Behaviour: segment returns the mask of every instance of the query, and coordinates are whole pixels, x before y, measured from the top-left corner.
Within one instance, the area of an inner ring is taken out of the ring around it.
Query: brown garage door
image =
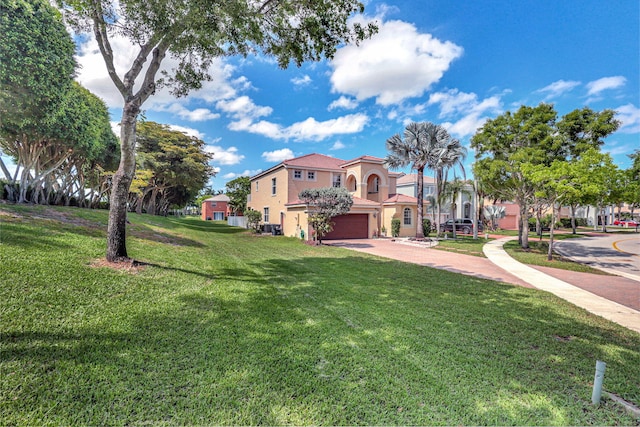
[[[334,222],[334,230],[323,238],[329,240],[334,239],[361,239],[368,238],[368,214],[348,214],[335,217],[331,220]]]

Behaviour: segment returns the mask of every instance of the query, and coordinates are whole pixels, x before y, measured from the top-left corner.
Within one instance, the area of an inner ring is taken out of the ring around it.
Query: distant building
[[[230,198],[224,194],[220,194],[209,198],[203,201],[202,205],[201,214],[203,220],[212,220],[221,221],[226,219],[231,213],[229,205]]]

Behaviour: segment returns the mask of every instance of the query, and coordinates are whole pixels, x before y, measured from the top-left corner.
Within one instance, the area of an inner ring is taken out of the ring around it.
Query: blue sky
[[[215,156],[212,163],[218,174],[209,183],[216,189],[223,189],[226,182],[240,175],[252,175],[285,159],[314,152],[326,154],[347,160],[363,155],[385,157],[385,139],[402,131],[410,121],[429,121],[444,125],[467,146],[476,129],[488,118],[546,101],[554,104],[560,116],[585,105],[595,110],[616,109],[623,124],[620,130],[608,138],[603,150],[612,154],[617,164],[625,169],[631,163],[626,155],[640,148],[640,1],[628,0],[609,2],[585,0],[491,1],[399,0],[398,2],[367,1],[365,15],[353,19],[378,21],[380,32],[359,46],[342,47],[332,60],[282,70],[268,57],[229,58],[215,62],[212,70],[214,80],[185,98],[175,99],[163,90],[143,106],[147,119],[168,124],[200,137]],[[108,103],[114,122],[119,121],[121,101],[106,73],[94,41],[79,46],[78,62],[82,65],[77,80]],[[125,40],[118,40],[115,48],[125,53],[133,50]],[[469,173],[473,159],[471,151],[466,162]],[[122,70],[129,62],[121,56],[119,64]]]

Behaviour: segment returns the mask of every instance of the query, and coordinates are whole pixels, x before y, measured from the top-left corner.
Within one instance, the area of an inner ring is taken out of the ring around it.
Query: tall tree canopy
[[[292,62],[299,65],[308,60],[316,61],[333,55],[339,44],[363,40],[378,29],[373,25],[349,24],[349,17],[364,10],[363,4],[356,0],[260,0],[232,0],[217,2],[190,0],[179,2],[151,2],[144,0],[58,0],[63,4],[69,22],[78,30],[92,29],[112,81],[122,96],[124,102],[121,123],[121,163],[113,179],[107,242],[107,260],[114,261],[127,257],[125,238],[127,196],[135,168],[136,119],[144,102],[163,86],[169,86],[174,95],[183,96],[193,89],[201,88],[202,81],[209,79],[208,68],[215,57],[260,52],[275,59],[282,68]],[[123,76],[118,75],[114,58],[119,54],[113,50],[113,36],[125,36],[139,50],[129,69]],[[179,64],[173,69],[160,72],[163,59],[170,54]]]
[[[59,12],[45,0],[9,0],[0,2],[0,149],[20,162],[15,145],[17,140],[33,142],[47,138],[56,127],[56,114],[71,87],[76,65],[73,57],[75,46],[63,23]],[[8,169],[0,158],[0,166],[7,179],[15,184],[17,176],[10,176]],[[9,185],[10,198],[14,197],[14,185]]]
[[[141,183],[137,183],[137,193],[130,204],[135,205],[140,213],[143,209],[150,214],[166,214],[168,209],[173,205],[182,206],[195,197],[214,173],[212,168],[208,163],[213,157],[204,150],[205,145],[202,140],[171,129],[167,126],[150,121],[138,122],[138,169],[137,178],[141,179]]]
[[[522,106],[514,113],[508,112],[492,120],[488,120],[472,139],[472,147],[477,150],[477,160],[474,166],[474,173],[488,193],[494,198],[514,201],[519,205],[521,220],[519,227],[521,246],[528,248],[528,226],[529,208],[533,204],[537,194],[541,194],[542,186],[553,192],[555,198],[559,194],[565,202],[570,203],[576,199],[576,192],[553,188],[546,178],[550,176],[564,177],[566,167],[556,162],[578,161],[588,152],[598,151],[605,137],[617,130],[620,122],[614,119],[615,112],[608,110],[595,112],[588,108],[575,110],[562,117],[558,122],[554,105],[542,103],[535,107]]]
[[[250,193],[250,177],[246,176],[242,176],[234,179],[226,183],[226,194],[230,199],[229,205],[235,213],[241,213],[246,210],[247,202],[247,198]]]

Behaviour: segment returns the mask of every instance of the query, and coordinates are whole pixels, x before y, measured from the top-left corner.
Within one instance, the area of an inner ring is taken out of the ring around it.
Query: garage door
[[[368,238],[368,214],[348,214],[335,217],[331,220],[334,222],[334,230],[323,238],[329,240],[334,239],[361,239]]]

